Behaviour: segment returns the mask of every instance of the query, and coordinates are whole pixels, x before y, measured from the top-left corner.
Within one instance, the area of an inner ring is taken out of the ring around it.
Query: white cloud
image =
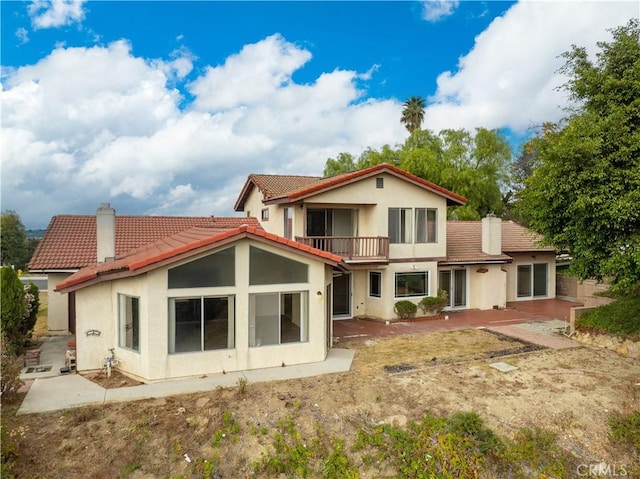
[[[85,16],[83,5],[87,0],[35,0],[28,6],[28,11],[31,18],[34,29],[55,28],[81,22]]]
[[[567,80],[557,72],[564,60],[559,56],[573,44],[584,46],[591,52],[596,51],[596,42],[609,39],[606,29],[624,24],[639,12],[636,2],[553,2],[525,1],[514,5],[501,17],[496,18],[486,30],[476,37],[473,49],[459,60],[457,72],[443,72],[437,79],[437,90],[426,109],[424,126],[434,129],[467,127],[471,129],[480,126],[491,128],[507,127],[519,132],[545,121],[558,121],[563,115],[562,107],[568,104],[565,93],[556,89]]]
[[[423,0],[423,18],[430,22],[437,22],[448,16],[452,15],[459,5],[459,0]]]
[[[25,44],[28,43],[29,39],[28,31],[25,28],[21,27],[16,30],[15,34],[18,39],[19,39],[21,44]]]
[[[119,213],[160,214],[229,215],[247,174],[254,172],[286,172],[298,174],[320,174],[327,158],[342,151],[361,152],[367,147],[399,142],[407,135],[399,121],[401,105],[393,100],[363,100],[362,83],[374,73],[339,70],[321,74],[310,84],[297,84],[291,75],[311,58],[311,54],[276,35],[243,48],[220,66],[209,68],[190,85],[195,100],[185,109],[175,85],[193,73],[193,57],[186,49],[175,52],[167,59],[145,59],[135,56],[126,40],[103,47],[82,48],[60,47],[38,62],[6,72],[3,78],[2,175],[3,207],[16,209],[27,226],[42,227],[52,215],[66,213],[92,213],[100,202],[111,202]]]

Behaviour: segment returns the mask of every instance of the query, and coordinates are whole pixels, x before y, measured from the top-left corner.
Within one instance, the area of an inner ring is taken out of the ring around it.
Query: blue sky
[[[560,120],[567,99],[556,87],[565,81],[557,71],[562,62],[559,55],[576,43],[595,53],[595,42],[611,38],[606,30],[639,15],[638,2],[483,2],[479,1],[327,2],[117,2],[41,1],[2,3],[2,210],[16,210],[27,228],[44,228],[55,214],[92,214],[101,202],[110,202],[118,214],[233,215],[232,206],[248,173],[321,174],[326,159],[346,150],[358,156],[365,148],[402,143],[408,134],[399,121],[403,101],[414,94],[428,99],[424,126],[435,131],[445,128],[501,128],[515,146],[537,123]]]

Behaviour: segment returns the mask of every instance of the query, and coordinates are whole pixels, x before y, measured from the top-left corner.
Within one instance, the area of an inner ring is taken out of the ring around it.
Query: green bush
[[[576,328],[580,330],[589,330],[601,333],[634,338],[640,338],[640,297],[626,297],[587,312],[576,320]]]
[[[17,354],[21,354],[24,342],[24,338],[21,332],[21,324],[25,316],[26,310],[24,296],[24,288],[16,272],[9,266],[1,267],[0,276],[1,301],[0,326],[8,342],[7,346]]]
[[[616,412],[611,415],[608,420],[609,430],[609,437],[614,442],[627,445],[637,451],[640,451],[640,412],[637,411],[626,414]]]
[[[444,290],[439,290],[437,296],[431,296],[425,297],[420,301],[418,305],[422,312],[426,315],[431,315],[435,316],[439,315],[446,306],[448,302],[448,293]]]
[[[417,307],[415,304],[410,301],[406,300],[402,300],[395,303],[394,308],[394,312],[399,319],[410,319],[416,317]]]
[[[23,287],[24,291],[24,296],[25,312],[19,327],[20,334],[25,337],[30,337],[37,320],[39,309],[39,291],[37,286],[32,282],[29,283]]]

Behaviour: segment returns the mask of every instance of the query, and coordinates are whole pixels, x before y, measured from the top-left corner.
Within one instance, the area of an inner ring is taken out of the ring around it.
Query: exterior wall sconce
[[[322,293],[321,291],[317,291],[317,298],[320,299],[322,298]]]

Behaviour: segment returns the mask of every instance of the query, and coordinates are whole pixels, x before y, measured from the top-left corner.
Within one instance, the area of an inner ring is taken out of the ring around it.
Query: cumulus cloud
[[[291,75],[311,58],[310,52],[275,35],[245,46],[221,65],[208,68],[187,86],[194,99],[185,107],[177,87],[192,73],[194,57],[185,49],[171,53],[168,59],[146,59],[135,56],[128,41],[117,41],[106,46],[84,47],[59,47],[37,63],[8,71],[3,79],[3,141],[0,147],[3,159],[3,202],[19,211],[26,225],[42,226],[55,213],[92,213],[100,202],[110,201],[120,213],[233,215],[232,206],[249,172],[286,172],[298,174],[320,174],[327,158],[343,151],[359,152],[367,148],[401,141],[407,135],[399,121],[401,105],[392,100],[365,100],[359,86],[374,73],[337,70],[321,74],[309,84],[294,83]],[[38,199],[39,210],[23,205]]]
[[[29,39],[28,31],[25,28],[21,27],[16,30],[15,34],[18,39],[19,39],[21,44],[25,44],[28,43]]]
[[[448,16],[452,15],[459,5],[459,0],[423,0],[423,18],[430,22],[437,22]]]
[[[567,101],[565,93],[557,88],[567,81],[557,70],[564,63],[560,55],[569,49],[572,44],[583,46],[594,53],[598,41],[610,39],[607,29],[624,24],[639,12],[636,2],[553,2],[525,1],[514,5],[501,17],[496,18],[485,31],[476,37],[474,46],[468,54],[460,58],[457,71],[441,73],[437,80],[437,90],[425,112],[424,126],[433,129],[466,127],[472,129],[479,126],[490,128],[508,127],[520,133],[545,121],[557,121],[562,117]]]
[[[81,22],[85,16],[83,5],[87,0],[33,0],[29,6],[28,10],[32,23],[34,29],[55,28]]]

